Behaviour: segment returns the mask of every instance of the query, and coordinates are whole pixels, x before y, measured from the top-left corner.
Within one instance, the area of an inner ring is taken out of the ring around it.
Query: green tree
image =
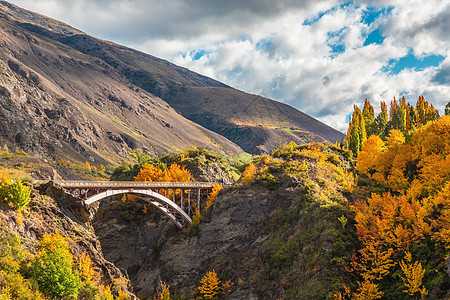
[[[367,99],[365,99],[365,101],[362,113],[364,118],[365,125],[367,136],[371,136],[371,135],[375,134],[375,122],[374,109],[373,107]]]
[[[2,193],[0,194],[6,195],[6,200],[10,202],[19,212],[23,210],[26,205],[30,202],[30,195],[31,191],[28,187],[23,185],[20,179],[15,182],[9,183],[11,184],[6,184],[4,188],[7,189]]]
[[[149,162],[151,159],[151,157],[141,149],[138,148],[131,152],[130,151],[130,156],[135,160],[137,164],[142,165],[145,163]]]
[[[449,101],[445,107],[444,115],[445,114],[446,115],[450,115],[450,103]]]
[[[409,131],[410,127],[410,122],[409,113],[407,105],[406,100],[403,96],[399,106],[399,117],[400,123],[399,130],[405,133]]]
[[[54,299],[59,299],[66,296],[71,297],[77,297],[80,284],[80,278],[75,270],[72,268],[73,264],[73,257],[70,251],[68,242],[58,232],[53,235],[45,234],[38,244],[39,252],[32,263],[31,269],[32,277],[36,280],[39,285],[39,289],[45,294],[48,295]]]
[[[422,125],[426,124],[426,114],[425,101],[423,96],[419,96],[418,100],[416,104],[416,108],[418,113],[418,124],[422,124]]]
[[[367,138],[365,124],[363,115],[360,109],[355,105],[354,110],[351,121],[349,125],[349,129],[346,138],[346,145],[356,156],[359,152],[364,142]]]
[[[414,129],[417,124],[419,119],[417,109],[412,105],[408,103],[407,106],[408,106],[408,110],[410,122],[410,125],[409,130]]]
[[[385,138],[387,135],[386,129],[389,119],[387,110],[387,106],[385,102],[383,101],[382,100],[380,104],[381,110],[381,111],[379,115],[377,116],[378,132],[377,132],[380,136],[381,138]]]

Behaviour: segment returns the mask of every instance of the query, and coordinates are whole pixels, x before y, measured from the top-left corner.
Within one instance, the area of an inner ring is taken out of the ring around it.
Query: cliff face
[[[318,164],[313,150],[306,148],[293,159],[273,158],[262,158],[255,163],[261,172],[252,183],[225,189],[218,194],[216,202],[205,214],[199,226],[179,231],[156,210],[150,209],[143,213],[143,202],[126,203],[116,202],[100,209],[98,215],[101,220],[94,222],[95,229],[100,238],[106,256],[128,271],[136,293],[144,297],[153,296],[161,281],[170,285],[173,293],[194,298],[200,295],[198,287],[203,276],[214,269],[222,282],[229,281],[233,284],[225,299],[323,299],[350,276],[345,270],[343,261],[349,258],[356,248],[355,228],[352,224],[342,225],[337,219],[344,216],[352,220],[344,194],[344,184],[339,174],[350,168],[348,161],[338,152],[323,150],[330,158]],[[300,166],[308,171],[298,171]]]

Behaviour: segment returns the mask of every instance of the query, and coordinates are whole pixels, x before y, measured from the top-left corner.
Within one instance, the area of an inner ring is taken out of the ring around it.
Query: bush
[[[279,183],[277,179],[270,173],[267,173],[263,178],[262,180],[263,184],[264,187],[270,190],[274,190],[278,189],[279,185]]]
[[[6,196],[6,200],[12,204],[18,211],[22,211],[26,205],[30,202],[30,195],[31,191],[27,186],[23,185],[21,180],[17,180],[16,182],[5,185],[6,192],[5,190],[4,192]]]
[[[5,177],[4,176],[0,184],[0,200],[5,201],[13,205],[19,212],[23,210],[26,205],[30,202],[30,196],[31,190],[27,186],[23,185],[20,179],[15,182],[12,182]]]

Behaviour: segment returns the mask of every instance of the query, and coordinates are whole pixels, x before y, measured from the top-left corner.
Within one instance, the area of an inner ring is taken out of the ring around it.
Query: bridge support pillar
[[[188,215],[191,216],[192,216],[191,201],[191,189],[188,189]]]
[[[184,209],[184,189],[181,189],[181,204],[180,206],[183,211]]]
[[[197,189],[198,194],[197,198],[198,196],[197,203],[197,209],[199,213],[200,211],[200,209],[201,205],[200,207],[201,195],[201,190],[199,189]]]

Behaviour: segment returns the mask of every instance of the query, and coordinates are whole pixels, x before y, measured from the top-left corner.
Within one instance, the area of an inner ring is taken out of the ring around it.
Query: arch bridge
[[[69,181],[54,181],[55,184],[67,190],[75,197],[82,199],[88,205],[100,200],[116,195],[127,194],[141,199],[155,206],[171,219],[176,226],[181,229],[187,224],[191,224],[196,208],[199,212],[204,207],[208,197],[212,190],[215,184],[214,182],[147,182],[121,181],[89,181],[71,180]]]

